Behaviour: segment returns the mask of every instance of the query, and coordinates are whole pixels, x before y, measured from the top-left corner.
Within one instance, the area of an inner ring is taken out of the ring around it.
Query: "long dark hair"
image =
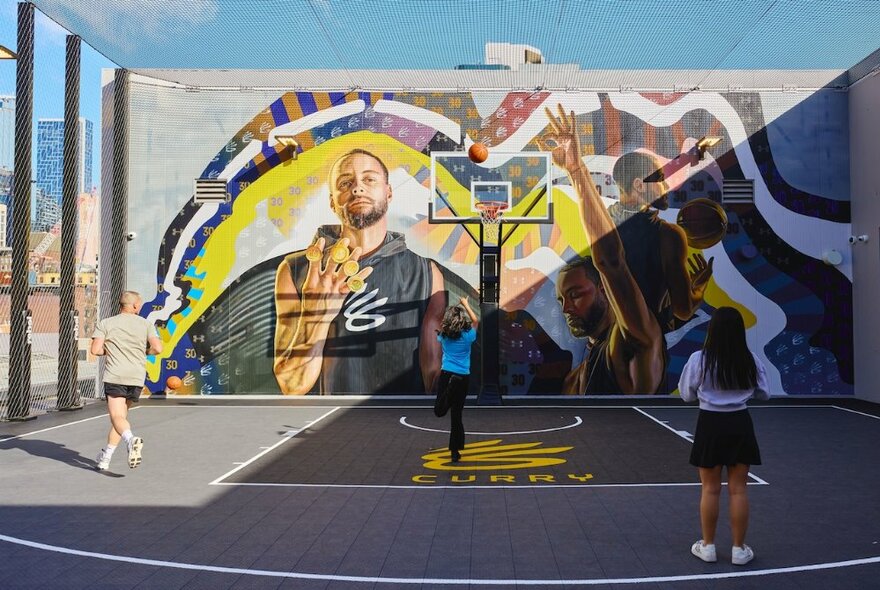
[[[750,389],[757,385],[757,370],[754,359],[746,343],[744,321],[739,311],[731,307],[719,307],[714,313],[709,323],[705,342],[703,347],[702,366],[703,377],[713,376],[716,385],[724,390]]]
[[[447,308],[441,323],[440,334],[444,337],[450,339],[457,339],[461,337],[462,333],[471,329],[472,325],[470,318],[463,308],[456,306],[452,306]]]

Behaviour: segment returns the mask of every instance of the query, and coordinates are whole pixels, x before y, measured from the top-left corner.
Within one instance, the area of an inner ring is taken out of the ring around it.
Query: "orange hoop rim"
[[[475,208],[479,211],[482,219],[484,223],[495,223],[500,222],[503,211],[507,210],[509,206],[507,202],[503,201],[490,201],[479,201],[474,204]]]

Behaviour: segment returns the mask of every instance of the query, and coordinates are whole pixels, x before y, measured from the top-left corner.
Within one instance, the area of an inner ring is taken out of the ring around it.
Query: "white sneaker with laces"
[[[693,544],[691,551],[693,555],[706,562],[713,563],[717,561],[717,556],[715,544],[704,544],[702,540],[699,540]]]
[[[132,437],[128,446],[128,459],[129,467],[133,469],[139,466],[142,460],[143,439],[139,437]]]
[[[750,546],[743,544],[741,547],[737,546],[732,546],[732,564],[737,565],[745,565],[754,559],[754,552]]]
[[[103,471],[108,469],[111,461],[111,457],[106,454],[103,449],[99,453],[96,459],[96,469],[99,471]]]

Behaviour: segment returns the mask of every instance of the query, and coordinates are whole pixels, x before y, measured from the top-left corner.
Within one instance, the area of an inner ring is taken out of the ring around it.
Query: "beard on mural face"
[[[604,296],[598,294],[593,303],[583,317],[572,314],[565,314],[566,322],[572,335],[577,338],[584,338],[593,334],[603,319],[608,309],[608,303]]]
[[[337,212],[343,224],[357,230],[362,230],[371,227],[380,221],[386,215],[388,208],[388,203],[387,199],[373,204],[369,207],[360,206],[363,199],[358,199],[356,211],[352,211],[349,203],[339,208]]]

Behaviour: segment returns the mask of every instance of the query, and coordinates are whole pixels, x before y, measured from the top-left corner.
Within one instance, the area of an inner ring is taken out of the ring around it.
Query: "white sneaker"
[[[745,565],[754,559],[754,552],[750,546],[743,544],[741,547],[737,546],[732,546],[732,564],[737,565]]]
[[[129,467],[133,469],[139,466],[142,460],[142,456],[143,440],[139,437],[132,437],[128,446],[128,459]]]
[[[99,453],[96,459],[96,469],[99,471],[103,471],[108,469],[110,464],[111,458],[113,456],[108,456],[102,449]]]
[[[699,540],[692,545],[691,551],[693,555],[706,562],[713,563],[717,561],[716,544],[704,544],[702,540]]]

